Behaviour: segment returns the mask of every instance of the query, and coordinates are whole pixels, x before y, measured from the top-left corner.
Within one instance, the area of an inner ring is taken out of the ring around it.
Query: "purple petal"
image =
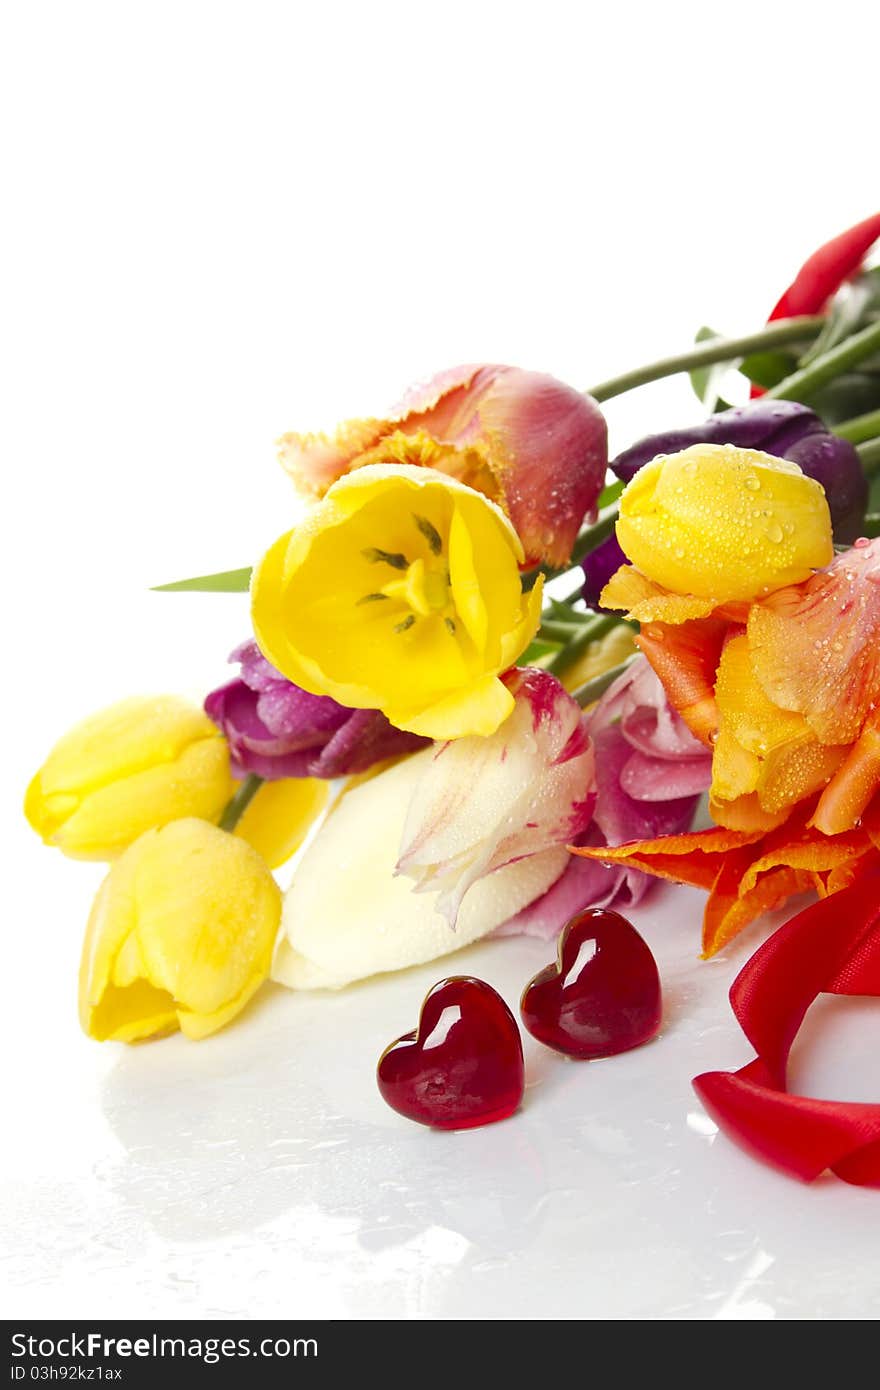
[[[593,817],[610,845],[618,845],[635,839],[651,839],[660,835],[680,833],[689,826],[696,807],[697,797],[693,795],[661,801],[637,800],[624,790],[621,781],[622,772],[633,753],[618,725],[613,725],[594,735],[598,797]]]
[[[390,724],[386,717],[378,711],[357,710],[349,713],[345,721],[311,764],[308,775],[323,778],[353,775],[366,770],[376,763],[426,746],[429,740],[414,734],[402,732]]]
[[[627,561],[615,535],[612,534],[603,542],[583,559],[582,563],[585,579],[582,591],[582,596],[589,607],[600,608],[599,598],[603,589],[613,574]]]

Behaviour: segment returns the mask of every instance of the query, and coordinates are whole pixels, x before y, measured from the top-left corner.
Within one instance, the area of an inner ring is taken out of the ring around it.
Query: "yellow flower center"
[[[455,606],[451,595],[449,566],[440,533],[425,517],[413,516],[416,526],[428,543],[429,558],[419,557],[410,561],[403,552],[389,552],[376,548],[364,552],[366,558],[375,563],[390,567],[397,574],[360,599],[360,604],[392,599],[406,610],[393,629],[399,633],[410,630],[420,618],[443,617],[451,632],[455,630]]]

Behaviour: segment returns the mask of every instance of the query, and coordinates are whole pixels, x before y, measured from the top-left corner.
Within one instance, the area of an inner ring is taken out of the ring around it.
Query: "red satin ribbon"
[[[735,1014],[758,1056],[737,1072],[709,1072],[694,1078],[693,1086],[710,1116],[728,1136],[754,1155],[808,1182],[829,1168],[847,1183],[880,1187],[880,1104],[831,1101],[787,1094],[786,1071],[791,1048],[809,1006],[821,992],[843,995],[880,996],[880,875],[875,873],[802,911],[777,930],[751,958],[733,983],[729,996]]]

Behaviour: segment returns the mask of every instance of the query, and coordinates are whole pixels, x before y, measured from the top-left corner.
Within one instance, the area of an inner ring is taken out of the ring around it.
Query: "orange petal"
[[[859,856],[848,859],[830,871],[825,877],[824,890],[820,895],[828,896],[849,886],[858,877],[870,872],[880,866],[880,854],[875,849],[871,849]]]
[[[833,837],[825,836],[808,826],[790,824],[767,836],[760,854],[754,857],[742,880],[742,890],[747,893],[756,885],[761,875],[781,865],[794,870],[823,875],[864,854],[870,849],[870,842],[865,834],[857,831]]]
[[[657,584],[631,565],[625,564],[618,569],[605,586],[599,599],[602,607],[626,612],[628,616],[640,622],[657,622],[675,624],[708,616],[716,606],[714,601],[687,595],[673,593]]]
[[[740,867],[740,861],[732,856],[719,875],[718,883],[711,894],[705,910],[703,928],[703,957],[707,958],[717,953],[754,920],[766,912],[781,906],[791,897],[809,890],[814,886],[810,875],[781,866],[764,873],[751,889],[736,893],[734,881]]]
[[[802,714],[820,741],[828,745],[853,743],[880,698],[880,541],[861,543],[835,558],[829,567],[804,583],[778,591],[753,607],[747,628],[756,676],[768,697],[779,707]]]
[[[717,824],[738,832],[764,834],[782,825],[788,819],[789,813],[787,808],[772,814],[763,809],[756,793],[750,793],[729,801],[719,801],[709,797],[709,809],[711,817]]]
[[[820,797],[812,823],[826,835],[836,836],[856,825],[880,786],[880,727],[875,719],[866,726],[843,760]]]
[[[761,832],[745,833],[722,828],[712,828],[707,830],[632,842],[620,846],[586,847],[568,847],[573,854],[610,863],[626,863],[655,876],[708,890],[715,882],[725,855],[761,840]]]
[[[715,691],[719,717],[719,732],[713,755],[712,801],[722,823],[731,824],[724,805],[756,792],[761,810],[773,819],[825,786],[841,761],[843,749],[821,745],[803,715],[780,708],[768,698],[756,677],[749,640],[744,634],[736,633],[727,639],[720,661]]]
[[[674,624],[649,623],[635,639],[664,686],[669,700],[693,734],[710,747],[718,727],[718,716],[714,691],[714,684],[723,644],[728,628],[726,623],[714,617]]]

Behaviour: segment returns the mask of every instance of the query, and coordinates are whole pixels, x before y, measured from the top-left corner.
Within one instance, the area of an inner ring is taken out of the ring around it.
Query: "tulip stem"
[[[860,444],[857,449],[864,473],[869,479],[880,472],[880,436]]]
[[[220,830],[233,831],[265,779],[250,773],[243,781],[227,805],[218,823]]]
[[[594,386],[586,393],[598,402],[603,402],[643,385],[698,368],[734,360],[759,352],[778,348],[816,337],[826,321],[822,316],[805,317],[777,321],[756,333],[739,338],[720,338],[710,339],[682,354],[661,359]]]
[[[880,436],[880,410],[875,410],[840,423],[832,428],[834,434],[855,444],[859,444]]]
[[[880,349],[880,320],[847,338],[840,344],[814,359],[806,366],[796,371],[765,393],[765,398],[803,401],[808,399],[829,382]]]
[[[566,645],[557,652],[546,662],[545,669],[557,675],[571,667],[589,646],[623,621],[617,614],[597,616],[581,626],[578,632],[569,639]]]
[[[597,676],[571,693],[573,697],[581,707],[585,708],[595,702],[632,664],[637,658],[640,653],[634,653],[622,662]]]
[[[573,620],[569,622],[560,619],[548,618],[543,620],[536,634],[536,640],[567,643],[579,634],[588,619],[582,614],[578,616],[573,616]]]

